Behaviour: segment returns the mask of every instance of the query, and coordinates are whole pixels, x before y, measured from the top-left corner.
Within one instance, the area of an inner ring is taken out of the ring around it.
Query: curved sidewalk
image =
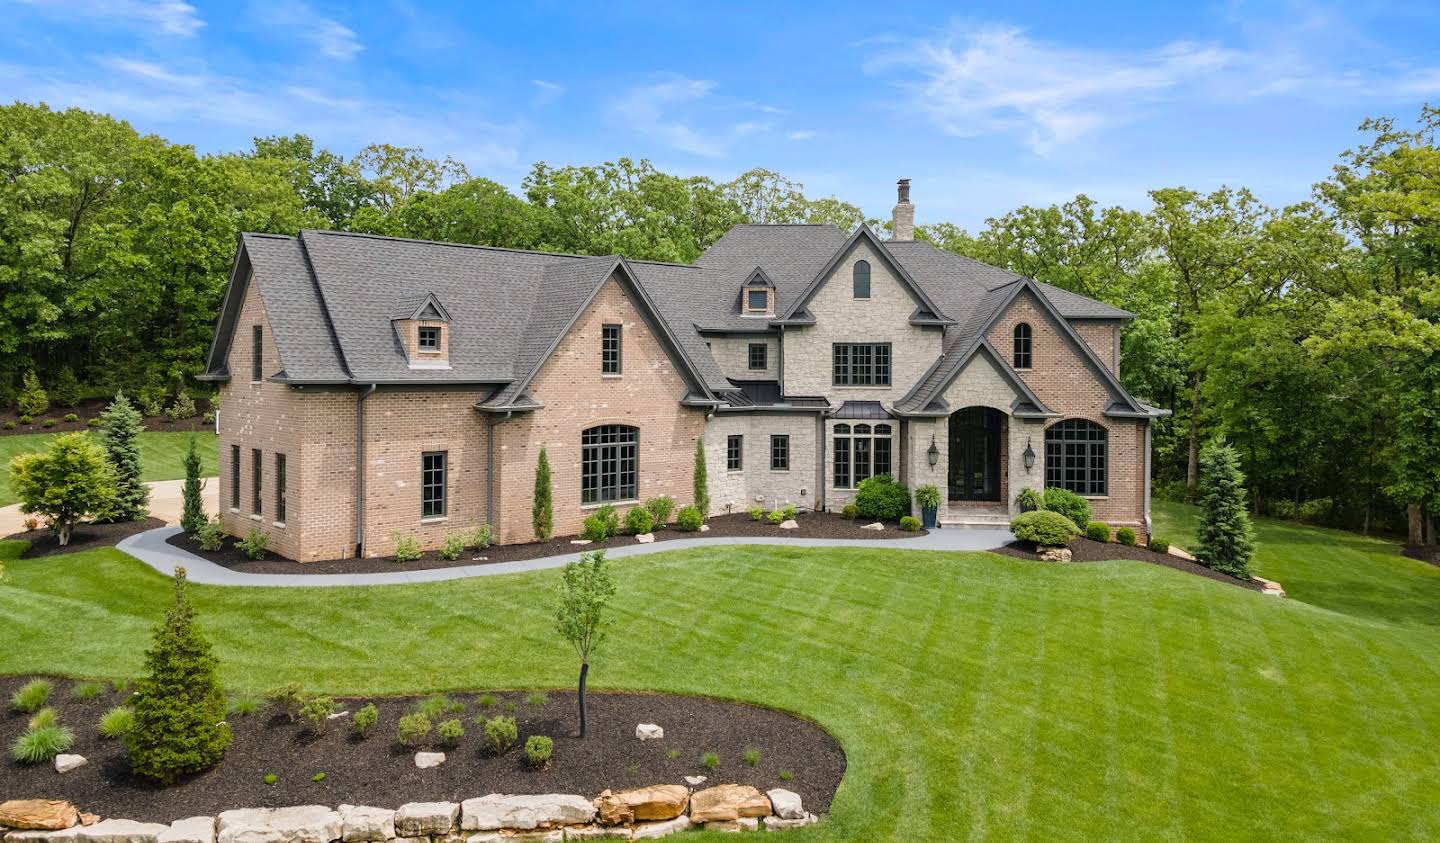
[[[579,558],[580,552],[516,561],[420,570],[398,570],[393,572],[342,574],[258,574],[232,570],[167,543],[166,539],[179,532],[179,527],[165,527],[128,536],[117,544],[117,549],[137,558],[165,576],[172,576],[175,565],[183,565],[191,582],[221,586],[280,587],[340,587],[426,583],[533,571],[560,567]],[[953,529],[935,530],[924,536],[875,540],[742,537],[693,538],[606,548],[607,557],[615,558],[717,545],[768,545],[802,547],[876,547],[892,550],[976,551],[997,548],[1013,539],[1007,530]]]

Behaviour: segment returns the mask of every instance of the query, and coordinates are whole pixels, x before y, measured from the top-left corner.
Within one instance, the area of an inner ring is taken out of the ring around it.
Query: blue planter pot
[[[922,525],[924,529],[929,530],[937,529],[937,517],[938,507],[922,507]]]

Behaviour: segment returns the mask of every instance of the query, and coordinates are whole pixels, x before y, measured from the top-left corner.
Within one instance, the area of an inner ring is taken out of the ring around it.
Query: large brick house
[[[907,183],[902,181],[889,241],[863,227],[849,236],[830,225],[739,225],[691,265],[534,252],[309,230],[296,237],[246,233],[241,239],[205,376],[219,383],[221,519],[231,535],[262,529],[275,551],[300,561],[391,554],[397,531],[437,547],[446,532],[491,523],[500,543],[531,541],[532,488],[541,447],[552,465],[556,532],[576,533],[590,508],[670,495],[683,505],[691,501],[695,443],[703,438],[713,512],[783,504],[835,510],[852,500],[859,480],[888,472],[910,487],[932,483],[947,492],[941,523],[1003,523],[1022,487],[1063,486],[1090,498],[1097,518],[1149,532],[1150,422],[1163,413],[1129,396],[1118,381],[1120,328],[1133,314],[915,241]]]

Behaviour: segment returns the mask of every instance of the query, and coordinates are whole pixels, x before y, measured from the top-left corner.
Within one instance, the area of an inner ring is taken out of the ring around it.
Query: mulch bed
[[[73,407],[65,407],[53,403],[46,413],[34,416],[29,424],[20,423],[20,414],[12,406],[0,412],[0,435],[14,435],[36,433],[60,433],[91,429],[86,423],[89,418],[98,418],[112,400],[113,397],[86,399]],[[209,399],[195,398],[197,415],[189,419],[173,420],[164,416],[144,417],[143,424],[147,431],[176,431],[185,432],[213,430],[213,422],[206,423],[203,418],[204,414],[213,409]],[[77,414],[79,420],[72,422],[64,421],[64,417],[71,413]],[[5,429],[4,422],[14,422],[15,428]],[[48,419],[54,423],[48,427],[44,426],[43,422]]]
[[[1433,565],[1440,566],[1440,545],[1405,545],[1402,551],[1402,555]]]
[[[765,789],[782,786],[800,794],[808,811],[826,813],[846,767],[844,753],[830,735],[810,721],[766,708],[706,698],[656,694],[591,692],[588,697],[590,735],[584,742],[571,734],[578,727],[574,692],[551,692],[543,704],[526,703],[523,691],[497,692],[494,708],[481,709],[474,694],[451,695],[465,710],[444,716],[461,718],[467,732],[456,747],[445,749],[447,761],[426,771],[413,766],[414,749],[397,745],[396,724],[419,698],[338,699],[339,707],[353,712],[366,702],[375,702],[381,718],[366,740],[351,735],[348,717],[331,721],[324,735],[314,738],[271,708],[246,717],[231,715],[234,740],[217,768],[166,788],[132,778],[122,744],[100,738],[95,725],[103,713],[123,699],[107,685],[101,697],[83,702],[70,692],[79,683],[55,679],[51,701],[63,723],[77,733],[73,751],[89,759],[89,764],[61,776],[48,764],[21,766],[6,755],[0,765],[5,798],[61,798],[100,816],[164,822],[236,808],[345,803],[394,808],[411,801],[459,801],[492,793],[574,793],[592,797],[607,788],[618,789],[666,783],[683,784],[685,775],[706,775],[711,784],[735,782]],[[496,757],[484,747],[483,728],[473,722],[481,714],[515,716],[521,734],[515,747]],[[529,735],[550,735],[556,743],[550,768],[538,771],[527,766],[522,746]],[[27,716],[8,710],[0,716],[0,743],[7,747],[25,727]],[[657,723],[665,729],[664,739],[641,742],[634,735],[636,723]],[[26,678],[0,678],[0,693],[6,700]],[[703,767],[702,754],[716,752],[721,762],[715,771]],[[742,760],[748,747],[761,752],[754,767]],[[279,778],[273,786],[263,780],[271,772]],[[782,782],[781,771],[794,777]]]
[[[61,547],[54,532],[46,528],[16,533],[4,537],[5,540],[23,540],[31,542],[29,547],[20,558],[33,558],[53,555],[74,553],[94,548],[115,546],[121,539],[131,535],[165,526],[164,520],[148,516],[147,519],[109,524],[81,524],[73,529],[68,546]]]
[[[1136,560],[1171,568],[1259,592],[1263,586],[1252,581],[1243,581],[1193,562],[1168,554],[1156,553],[1144,547],[1094,541],[1083,536],[1071,541],[1067,546],[1072,551],[1072,562],[1091,562],[1121,559]],[[1040,559],[1030,542],[1014,541],[992,552],[1030,560]]]
[[[313,574],[389,572],[399,570],[420,570],[482,564],[493,564],[637,544],[634,536],[622,535],[587,545],[574,545],[569,542],[578,536],[555,537],[545,542],[492,546],[483,551],[468,550],[455,561],[444,560],[434,551],[426,553],[417,561],[401,563],[390,557],[305,562],[299,563],[270,554],[263,560],[250,560],[229,540],[221,551],[203,551],[195,540],[183,534],[177,534],[166,541],[171,544],[228,568],[251,573],[276,574]],[[885,531],[862,530],[867,519],[847,520],[834,513],[812,512],[797,517],[798,529],[783,530],[767,521],[754,521],[746,514],[716,516],[709,519],[710,530],[702,533],[680,531],[671,526],[654,531],[655,543],[688,538],[750,537],[874,539],[893,539],[926,535],[924,530],[912,533],[900,532],[896,524],[887,522]]]

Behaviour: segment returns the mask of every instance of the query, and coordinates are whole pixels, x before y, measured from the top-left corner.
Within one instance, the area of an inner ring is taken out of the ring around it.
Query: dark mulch
[[[24,531],[6,536],[5,540],[23,540],[31,542],[29,547],[20,558],[33,558],[61,554],[74,553],[94,548],[114,546],[123,538],[141,532],[165,526],[164,520],[151,517],[140,520],[108,524],[82,524],[73,529],[68,546],[61,547],[54,532],[45,528],[32,531]]]
[[[52,699],[62,722],[77,733],[74,749],[91,763],[62,776],[49,765],[20,766],[7,755],[0,763],[5,798],[62,798],[100,816],[163,822],[235,808],[348,803],[396,808],[410,801],[458,801],[491,793],[575,793],[593,797],[602,791],[665,783],[683,784],[685,775],[707,775],[712,783],[743,783],[765,789],[781,786],[801,794],[808,811],[826,812],[846,767],[845,755],[831,736],[812,722],[766,708],[705,698],[654,694],[593,692],[588,696],[590,735],[584,742],[571,735],[577,724],[574,692],[550,692],[544,705],[527,704],[523,692],[496,693],[498,704],[483,714],[515,716],[519,724],[519,743],[499,757],[483,748],[483,729],[472,721],[482,713],[474,695],[450,695],[465,706],[460,717],[467,732],[441,766],[421,771],[413,765],[413,749],[400,748],[395,741],[397,719],[411,708],[416,698],[342,699],[340,709],[352,711],[373,700],[381,718],[367,740],[351,736],[346,718],[332,721],[324,735],[313,738],[269,708],[249,717],[230,716],[235,738],[218,767],[168,788],[133,780],[121,744],[100,739],[95,725],[103,713],[123,698],[108,687],[100,698],[82,702],[70,693],[77,682],[56,679]],[[527,767],[522,747],[527,736],[548,735],[556,741],[551,766],[543,771]],[[0,743],[7,747],[24,728],[26,717],[6,708],[0,716]],[[661,724],[666,738],[642,743],[633,736],[637,722]],[[25,678],[0,678],[0,696],[7,699]],[[717,752],[721,765],[711,772],[700,761],[705,752]],[[755,767],[743,762],[745,749],[753,747],[761,753]],[[263,780],[271,772],[280,779],[272,787]],[[794,774],[791,781],[781,782],[781,770]],[[321,771],[324,781],[311,781]]]
[[[455,561],[442,560],[436,552],[427,552],[418,560],[401,564],[391,557],[306,562],[302,564],[270,554],[265,560],[250,560],[229,541],[221,551],[203,551],[197,542],[182,533],[166,540],[171,544],[226,567],[253,573],[280,574],[368,573],[401,570],[419,570],[481,564],[492,564],[636,544],[634,536],[622,535],[588,545],[571,545],[572,536],[555,537],[545,542],[493,546],[483,551],[468,550]],[[709,519],[710,530],[703,533],[679,531],[672,526],[655,531],[655,543],[688,538],[753,537],[875,539],[892,539],[925,535],[924,530],[912,533],[900,532],[896,524],[887,522],[885,531],[863,530],[862,526],[873,521],[845,519],[834,513],[814,512],[799,515],[797,529],[783,530],[765,520],[755,521],[745,514],[719,516]]]
[[[1067,545],[1072,552],[1072,562],[1091,562],[1121,559],[1136,560],[1171,568],[1256,591],[1260,591],[1263,586],[1252,581],[1239,580],[1196,563],[1168,554],[1156,553],[1144,547],[1094,541],[1083,536],[1073,540]],[[1038,556],[1030,542],[1015,541],[993,552],[1025,559],[1038,560]]]
[[[20,423],[20,414],[11,406],[0,412],[0,435],[13,435],[35,433],[58,433],[91,429],[87,423],[89,418],[98,418],[114,397],[84,399],[74,407],[66,407],[53,404],[46,413],[34,416],[29,424]],[[209,399],[195,398],[197,415],[188,419],[172,420],[165,416],[145,417],[143,423],[148,431],[179,431],[184,432],[213,430],[213,422],[207,424],[203,418],[203,414],[213,409]],[[72,413],[78,416],[78,420],[71,422],[64,421],[64,416]],[[15,428],[5,429],[4,422],[14,422]],[[48,419],[53,422],[48,428],[43,423]]]
[[[1440,566],[1440,545],[1405,545],[1402,551],[1403,555],[1433,565]]]

